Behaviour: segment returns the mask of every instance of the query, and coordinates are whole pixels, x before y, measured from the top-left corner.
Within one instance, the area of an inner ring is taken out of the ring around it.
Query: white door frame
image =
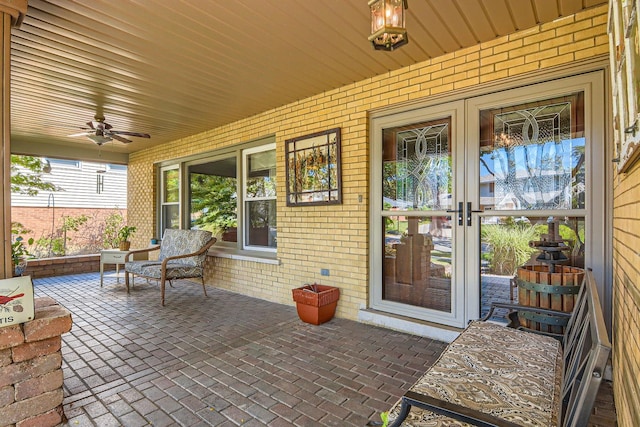
[[[496,210],[489,213],[474,213],[471,227],[458,227],[455,215],[431,210],[428,215],[452,215],[453,246],[452,299],[451,313],[425,309],[382,299],[382,230],[379,223],[382,213],[382,191],[380,183],[382,172],[382,151],[381,137],[383,129],[422,121],[426,119],[452,116],[451,141],[454,166],[453,186],[453,202],[454,210],[459,201],[470,201],[475,210],[479,205],[478,185],[467,185],[471,177],[477,180],[479,167],[478,154],[479,111],[494,106],[505,106],[522,103],[531,100],[539,100],[581,91],[585,93],[584,117],[585,121],[587,191],[586,196],[586,210],[571,212],[585,216],[585,231],[589,237],[585,255],[586,266],[592,268],[598,284],[601,295],[607,295],[604,288],[610,266],[606,259],[608,244],[606,229],[606,175],[605,160],[608,156],[605,149],[606,125],[605,70],[597,70],[575,76],[559,78],[555,80],[499,90],[486,94],[446,102],[442,99],[440,104],[407,106],[405,111],[395,107],[386,112],[377,112],[372,115],[370,130],[370,256],[369,269],[370,279],[369,306],[374,309],[450,326],[463,327],[469,321],[479,317],[480,283],[480,240],[470,236],[478,236],[480,215],[496,215]],[[502,214],[507,215],[523,211],[498,211]],[[402,213],[420,216],[421,211]]]
[[[464,272],[464,262],[457,262],[463,258],[463,253],[460,249],[464,239],[454,214],[448,213],[444,210],[438,211],[402,211],[402,216],[452,216],[452,240],[452,284],[457,283],[451,290],[452,305],[450,313],[413,306],[382,299],[382,270],[380,266],[383,254],[382,242],[383,238],[380,220],[383,212],[381,187],[380,182],[382,175],[382,129],[395,127],[428,120],[451,117],[451,145],[453,165],[452,202],[452,210],[457,204],[456,194],[464,195],[464,180],[457,179],[464,170],[464,154],[460,149],[464,132],[462,118],[464,107],[464,101],[454,101],[374,118],[370,130],[370,140],[373,147],[377,145],[377,149],[372,148],[370,173],[371,185],[370,222],[370,249],[370,275],[371,281],[370,304],[372,308],[383,311],[396,313],[409,317],[462,328],[465,321],[463,278]]]
[[[468,183],[479,177],[479,114],[481,110],[511,106],[528,102],[549,99],[582,91],[584,95],[585,178],[586,180],[585,209],[570,210],[575,215],[585,217],[585,234],[589,237],[585,250],[585,266],[592,268],[597,282],[601,288],[599,292],[603,296],[605,279],[605,179],[605,149],[604,72],[600,71],[555,80],[470,98],[466,102],[466,143]],[[467,242],[467,268],[465,277],[468,306],[466,320],[478,319],[481,308],[477,302],[480,298],[480,277],[479,238],[469,238]],[[468,231],[469,236],[480,236],[480,216],[503,216],[520,215],[524,212],[519,210],[507,211],[500,210],[472,214],[472,225]],[[480,205],[479,185],[468,185],[466,189],[465,199],[471,202],[474,210]],[[567,216],[567,211],[544,211],[551,215]]]

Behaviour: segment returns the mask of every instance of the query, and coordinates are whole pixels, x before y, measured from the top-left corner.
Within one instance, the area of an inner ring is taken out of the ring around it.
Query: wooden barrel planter
[[[572,312],[574,305],[574,301],[580,289],[585,273],[583,268],[556,265],[551,273],[548,265],[530,265],[518,267],[515,280],[518,287],[518,303],[524,306],[537,307],[567,312]],[[518,313],[518,318],[521,325],[527,328],[540,331],[562,334],[568,319],[537,313]]]

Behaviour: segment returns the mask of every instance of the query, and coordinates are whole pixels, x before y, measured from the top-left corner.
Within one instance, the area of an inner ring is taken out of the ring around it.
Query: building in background
[[[56,249],[55,241],[61,242],[66,255],[94,253],[103,247],[103,235],[108,218],[117,214],[126,219],[127,205],[127,166],[71,160],[47,158],[51,166],[50,172],[42,177],[61,189],[54,192],[40,192],[36,197],[12,192],[11,199],[12,221],[19,223],[28,231],[21,235],[26,240],[33,238],[36,243],[30,246],[30,252],[39,257],[45,257],[61,255],[60,243]],[[78,231],[69,229],[79,222]],[[74,221],[85,216],[87,220]]]

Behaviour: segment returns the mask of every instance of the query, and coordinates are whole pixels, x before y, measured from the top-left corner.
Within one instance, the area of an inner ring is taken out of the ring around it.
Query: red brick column
[[[0,328],[0,424],[21,427],[53,427],[63,422],[63,380],[61,346],[61,335],[71,330],[72,322],[71,313],[48,297],[35,299],[35,313],[34,320],[22,324]]]

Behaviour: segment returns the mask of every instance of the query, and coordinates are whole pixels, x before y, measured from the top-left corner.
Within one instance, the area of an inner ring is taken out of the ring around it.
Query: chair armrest
[[[450,402],[422,394],[411,391],[407,391],[403,397],[409,404],[461,421],[476,426],[491,427],[489,426],[504,427],[515,427],[519,425],[483,412],[478,411]]]
[[[538,313],[547,314],[559,317],[570,318],[572,313],[565,312],[561,311],[529,306],[523,306],[518,304],[504,303],[497,303],[492,303],[489,311],[484,317],[479,320],[483,321],[487,321],[492,316],[495,309],[498,308],[510,309],[510,310],[526,312],[534,312]]]
[[[129,256],[133,254],[142,253],[146,253],[161,249],[160,248],[160,245],[156,245],[151,247],[142,249],[138,249],[130,251],[125,254],[125,262],[129,261]]]
[[[217,240],[216,238],[211,238],[201,249],[196,252],[169,257],[165,258],[162,262],[161,269],[165,269],[168,262],[173,260],[201,255],[207,251]]]
[[[521,325],[516,312],[529,312],[539,314],[543,314],[552,316],[556,318],[570,319],[572,314],[572,313],[536,307],[517,305],[519,304],[503,303],[492,303],[489,312],[484,317],[479,320],[483,321],[487,321],[493,314],[494,309],[501,308],[512,310],[512,312],[507,316],[509,320],[508,327],[515,329],[528,331],[540,335],[548,336],[556,339],[562,341],[563,337],[563,334],[532,329],[527,328]]]

